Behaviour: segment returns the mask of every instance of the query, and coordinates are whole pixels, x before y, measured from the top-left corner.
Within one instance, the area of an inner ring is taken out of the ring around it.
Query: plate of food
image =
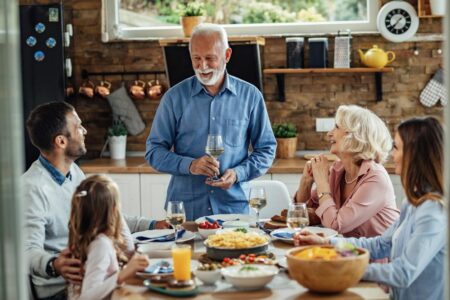
[[[295,230],[289,228],[285,228],[283,229],[278,229],[271,232],[271,237],[278,240],[291,244],[293,244],[293,235],[295,231]],[[329,228],[312,226],[308,226],[303,229],[316,234],[317,234],[323,237],[329,238],[337,236],[338,232],[334,230]]]
[[[268,246],[271,238],[266,234],[252,231],[246,232],[239,230],[224,230],[223,232],[210,235],[207,240],[205,240],[204,244],[206,248],[206,252],[207,256],[215,260],[222,260],[225,258],[236,258],[243,254],[258,254],[267,252]]]
[[[280,214],[281,215],[276,215],[272,216],[270,220],[266,221],[262,226],[263,229],[270,232],[270,231],[283,228],[287,228],[287,209],[283,209]]]
[[[198,294],[199,290],[194,281],[195,280],[180,281],[174,280],[172,276],[168,278],[165,278],[161,280],[158,278],[148,279],[144,280],[143,284],[150,290],[163,294],[176,297],[190,297],[194,296]]]

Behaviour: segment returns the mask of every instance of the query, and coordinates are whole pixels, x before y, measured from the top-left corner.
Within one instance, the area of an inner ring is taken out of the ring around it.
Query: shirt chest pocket
[[[229,146],[234,147],[238,147],[242,146],[245,142],[246,140],[246,136],[248,125],[248,119],[226,119],[225,128],[225,139],[224,137],[225,143]]]

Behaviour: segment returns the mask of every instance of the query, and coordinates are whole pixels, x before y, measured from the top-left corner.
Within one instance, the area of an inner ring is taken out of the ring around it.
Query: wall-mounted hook
[[[417,56],[420,54],[420,53],[417,47],[417,43],[414,43],[413,54]]]

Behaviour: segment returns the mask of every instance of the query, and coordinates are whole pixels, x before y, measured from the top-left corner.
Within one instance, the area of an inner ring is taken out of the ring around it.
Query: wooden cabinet
[[[403,200],[405,197],[405,195],[402,184],[401,183],[400,175],[392,174],[390,174],[390,177],[393,185],[396,198],[396,203],[398,208],[400,209],[401,204]]]
[[[141,208],[140,183],[140,174],[103,174],[109,177],[116,182],[119,188],[122,211],[124,214],[132,216],[139,216],[141,213]]]
[[[171,176],[167,174],[141,174],[140,177],[141,213],[142,216],[157,220],[164,219],[166,215],[164,208],[167,192],[167,188],[169,184],[170,178]]]
[[[167,174],[141,174],[137,173],[127,174],[110,174],[105,174],[114,180],[117,184],[120,190],[122,210],[125,214],[135,216],[143,216],[152,219],[160,220],[165,218],[166,213],[164,207],[167,193],[167,189],[171,176]],[[277,173],[264,175],[254,180],[277,180],[282,182],[287,186],[290,196],[293,196],[297,190],[302,174],[296,173],[281,174]],[[405,196],[399,175],[389,174],[393,184],[396,197],[396,202],[398,209]],[[93,174],[86,174],[88,176]]]

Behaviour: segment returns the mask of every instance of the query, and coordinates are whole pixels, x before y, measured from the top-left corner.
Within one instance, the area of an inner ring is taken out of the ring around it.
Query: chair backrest
[[[260,212],[260,219],[269,218],[275,215],[279,215],[283,209],[288,209],[289,205],[292,201],[291,197],[286,186],[283,182],[275,180],[254,180],[249,182],[251,188],[255,186],[261,186],[265,188],[267,200],[267,206],[263,208]],[[250,215],[257,216],[254,210],[250,208]]]

